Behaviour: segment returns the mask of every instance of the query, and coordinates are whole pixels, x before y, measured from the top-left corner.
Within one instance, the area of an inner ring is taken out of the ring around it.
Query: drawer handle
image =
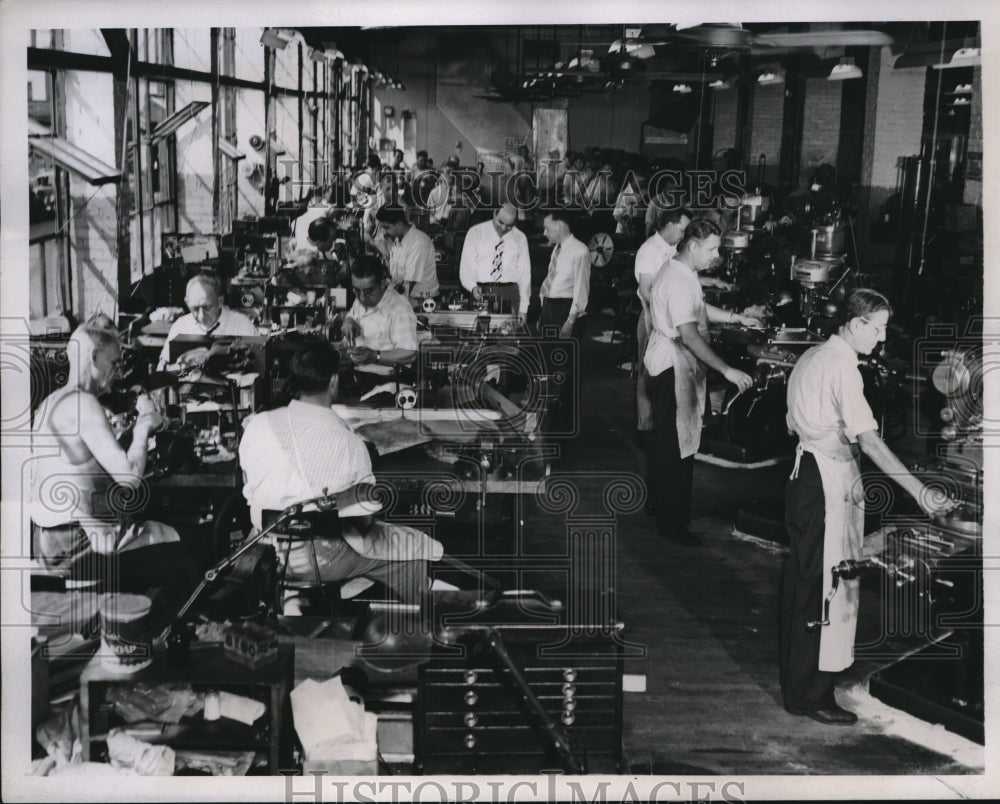
[[[572,682],[576,680],[577,676],[576,670],[572,668],[565,668],[562,674],[564,679],[568,682]]]
[[[464,718],[464,722],[467,727],[471,728],[475,727],[478,723],[478,718],[476,714],[471,712],[465,714]]]
[[[567,682],[562,685],[562,692],[564,697],[571,698],[575,695],[576,689],[575,685]]]
[[[474,684],[477,680],[478,676],[475,670],[467,670],[464,675],[466,683],[470,684]]]
[[[577,705],[575,700],[570,699],[566,699],[563,703],[563,708],[564,712],[573,712]]]
[[[575,714],[571,711],[567,711],[562,713],[561,719],[563,723],[568,726],[573,724],[575,721]]]
[[[465,735],[464,742],[465,747],[470,750],[474,749],[477,742],[476,738],[474,734],[469,733]]]
[[[478,697],[477,693],[473,690],[468,690],[465,694],[464,698],[465,702],[469,706],[474,706],[478,701]]]

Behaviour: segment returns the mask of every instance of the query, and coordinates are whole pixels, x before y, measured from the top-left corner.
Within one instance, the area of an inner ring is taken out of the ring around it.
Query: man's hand
[[[349,345],[353,345],[357,337],[359,337],[362,333],[360,324],[352,318],[348,317],[344,319],[342,326],[342,335]]]
[[[916,496],[916,500],[921,509],[930,517],[943,516],[961,505],[960,501],[952,500],[940,489],[922,485],[919,492]]]
[[[354,365],[366,365],[374,362],[376,355],[375,351],[367,347],[361,346],[349,350],[348,355]]]
[[[754,316],[743,314],[738,314],[735,319],[743,326],[755,328],[759,328],[763,326],[763,323],[761,319]]]
[[[135,430],[139,430],[143,429],[148,433],[154,432],[162,427],[165,423],[165,419],[156,400],[147,394],[140,394],[136,399],[136,411],[138,415],[135,426]]]
[[[734,368],[730,367],[726,369],[723,375],[726,380],[737,387],[740,394],[750,388],[753,383],[752,377],[744,372]]]
[[[572,333],[573,327],[575,322],[568,319],[562,326],[560,330],[560,338],[568,339],[572,337]]]

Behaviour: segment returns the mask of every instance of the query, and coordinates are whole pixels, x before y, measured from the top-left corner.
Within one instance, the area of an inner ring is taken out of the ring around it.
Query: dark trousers
[[[557,405],[550,417],[550,427],[552,432],[562,434],[575,434],[579,428],[574,420],[574,396],[576,389],[580,356],[579,342],[585,330],[585,315],[577,318],[573,325],[570,337],[577,342],[578,347],[575,356],[559,368],[565,377],[559,388]],[[564,298],[545,298],[542,303],[537,327],[540,337],[561,337],[560,331],[567,319],[572,305],[572,299]]]
[[[671,368],[648,380],[653,410],[653,428],[651,472],[647,480],[648,492],[655,503],[657,523],[660,533],[665,536],[682,535],[688,531],[691,517],[694,455],[681,459],[677,431],[677,408],[674,387],[674,370]]]
[[[835,703],[833,690],[837,674],[818,670],[821,628],[811,631],[806,628],[807,622],[819,619],[822,612],[823,560],[825,525],[825,501],[820,474],[814,457],[808,452],[802,454],[797,477],[787,482],[785,498],[785,522],[790,544],[789,554],[785,572],[781,607],[780,680],[785,706],[808,710],[827,708]]]

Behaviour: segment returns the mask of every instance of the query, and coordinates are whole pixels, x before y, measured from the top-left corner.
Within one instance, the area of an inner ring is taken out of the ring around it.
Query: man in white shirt
[[[857,715],[838,706],[833,693],[837,674],[852,664],[860,592],[858,579],[841,579],[837,593],[830,602],[829,624],[811,631],[807,624],[820,619],[824,601],[832,585],[831,568],[842,561],[861,559],[864,530],[864,498],[858,460],[863,451],[883,473],[895,480],[931,516],[949,509],[947,500],[913,476],[884,443],[877,432],[877,422],[864,395],[863,379],[858,369],[858,355],[868,355],[884,339],[891,310],[888,299],[873,290],[861,289],[851,292],[842,308],[838,332],[800,357],[789,376],[787,392],[787,425],[799,438],[795,466],[787,484],[785,498],[785,522],[790,544],[782,597],[780,676],[785,708],[791,715],[806,716],[826,725],[852,725]]]
[[[186,286],[185,303],[190,312],[178,318],[169,329],[159,362],[161,368],[169,362],[169,343],[179,335],[190,335],[224,337],[248,337],[257,335],[257,328],[246,315],[229,309],[222,304],[220,287],[217,278],[208,274],[200,274],[193,277]]]
[[[589,249],[570,232],[570,214],[563,210],[554,210],[545,216],[543,232],[553,248],[547,275],[540,288],[541,310],[538,328],[543,337],[557,332],[559,338],[579,340],[583,333],[587,306],[589,299],[591,258]],[[562,372],[564,379],[559,389],[557,406],[551,413],[549,421],[552,433],[571,434],[576,430],[572,419],[574,398],[579,399],[577,363],[581,351],[577,348],[576,355],[567,361]]]
[[[453,165],[449,160],[441,169],[435,184],[428,194],[426,200],[426,207],[429,212],[429,223],[436,225],[443,226],[447,225],[452,208],[453,186],[454,182],[453,175]]]
[[[369,454],[361,438],[349,430],[330,407],[337,397],[339,357],[336,350],[325,344],[307,347],[293,357],[290,369],[290,389],[295,399],[287,406],[254,415],[247,420],[239,449],[245,483],[243,492],[249,504],[253,526],[258,529],[264,526],[264,511],[279,511],[325,494],[334,495],[375,482]],[[381,581],[394,590],[404,603],[419,603],[427,588],[427,561],[442,557],[441,544],[413,529],[371,519],[379,507],[371,502],[360,502],[340,510],[343,535],[292,544],[288,554],[287,576],[314,580],[317,572],[324,583],[362,577]],[[284,549],[278,549],[279,557],[284,560]]]
[[[641,310],[637,327],[637,358],[640,364],[637,374],[636,390],[637,426],[641,447],[645,447],[645,434],[653,429],[652,405],[648,390],[648,373],[642,363],[652,327],[649,310],[649,294],[654,280],[661,267],[672,258],[687,226],[692,216],[690,211],[682,207],[661,211],[656,220],[656,229],[637,251],[634,266],[634,271],[638,287],[637,292],[640,302]]]
[[[652,330],[643,363],[650,374],[649,388],[653,402],[654,423],[652,475],[649,492],[656,501],[656,517],[660,534],[682,545],[695,546],[701,545],[700,537],[690,532],[694,456],[699,447],[706,394],[706,368],[715,369],[742,392],[752,385],[752,377],[729,366],[714,353],[708,342],[708,322],[738,322],[749,326],[758,325],[757,319],[728,312],[705,303],[698,274],[716,263],[721,240],[719,227],[708,220],[695,220],[687,226],[676,255],[657,274],[650,291],[650,310]]]
[[[436,297],[439,293],[435,248],[430,237],[409,222],[402,207],[383,206],[378,212],[377,219],[395,243],[389,253],[389,271],[393,286],[402,290],[404,296],[411,298]]]
[[[507,202],[494,213],[492,220],[478,224],[470,228],[465,239],[460,264],[460,282],[478,303],[485,292],[497,296],[517,318],[519,323],[523,323],[527,314],[531,292],[531,266],[527,239],[522,232],[514,228],[517,218],[517,211],[512,203]]]
[[[587,246],[577,239],[570,231],[569,215],[563,210],[554,210],[544,217],[543,233],[550,244],[554,247],[550,260],[548,273],[540,288],[541,309],[540,328],[543,332],[547,329],[557,329],[561,338],[578,338],[582,336],[583,322],[589,300],[591,257]]]
[[[416,316],[410,304],[405,298],[390,287],[390,281],[381,262],[372,255],[358,255],[351,268],[351,279],[356,299],[344,321],[342,330],[350,348],[348,355],[354,365],[360,369],[385,374],[391,373],[394,365],[411,363],[416,355]]]

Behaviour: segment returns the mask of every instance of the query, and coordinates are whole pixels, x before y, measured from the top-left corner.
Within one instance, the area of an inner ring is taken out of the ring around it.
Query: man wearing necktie
[[[582,336],[589,295],[591,258],[588,248],[570,232],[568,212],[556,209],[544,218],[543,233],[553,248],[547,275],[540,288],[541,310],[538,328],[540,336],[579,340]],[[571,359],[564,364],[561,372],[553,371],[554,376],[563,373],[564,377],[558,388],[558,401],[550,416],[549,423],[553,433],[570,435],[575,433],[572,404],[577,387],[577,366],[581,352],[578,347]]]
[[[159,365],[161,369],[169,362],[169,343],[180,335],[189,335],[223,337],[249,337],[257,335],[257,329],[248,316],[225,307],[222,302],[220,286],[218,280],[211,274],[198,274],[190,279],[186,287],[185,302],[190,312],[178,318],[170,328],[160,356]]]
[[[540,289],[541,308],[540,329],[544,333],[557,328],[561,338],[577,338],[581,337],[589,296],[591,258],[588,247],[571,234],[567,212],[556,209],[544,218],[543,232],[549,243],[554,246],[547,275]]]
[[[502,305],[501,312],[512,312],[520,325],[527,315],[531,292],[531,270],[527,239],[522,232],[514,228],[518,214],[513,204],[507,202],[495,212],[492,220],[475,225],[469,229],[463,247],[459,270],[461,283],[478,303],[486,293],[497,297]]]

